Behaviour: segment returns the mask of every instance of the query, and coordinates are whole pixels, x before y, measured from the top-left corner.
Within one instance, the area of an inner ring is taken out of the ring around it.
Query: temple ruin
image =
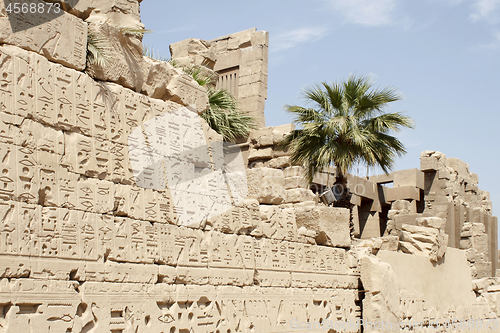
[[[182,65],[198,65],[217,77],[217,85],[235,94],[242,109],[255,117],[261,127],[246,140],[230,146],[197,115],[208,107],[207,91],[177,66],[143,56],[142,38],[129,27],[142,27],[138,0],[81,0],[64,6],[62,14],[35,22],[7,14],[5,1],[0,3],[0,309],[0,332],[128,333],[249,332],[498,332],[500,311],[500,268],[498,264],[497,218],[493,216],[489,194],[478,187],[479,178],[466,163],[435,151],[423,151],[419,168],[365,178],[349,175],[353,210],[325,205],[319,198],[335,169],[318,172],[311,185],[305,180],[303,166],[291,165],[288,154],[276,146],[294,125],[265,127],[264,106],[267,93],[268,32],[251,29],[211,40],[189,39],[170,45],[172,57]],[[110,61],[86,65],[88,38],[92,33],[107,37]]]

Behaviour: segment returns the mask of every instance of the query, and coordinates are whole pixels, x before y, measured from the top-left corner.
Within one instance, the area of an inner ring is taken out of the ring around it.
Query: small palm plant
[[[240,111],[237,104],[235,97],[224,89],[216,89],[209,87],[208,92],[209,103],[210,107],[199,115],[209,124],[212,129],[223,136],[225,141],[234,142],[240,137],[244,137],[248,136],[251,130],[257,128],[254,118]]]
[[[209,125],[215,132],[222,135],[225,141],[234,142],[239,138],[248,136],[251,130],[258,128],[254,118],[246,114],[239,109],[237,100],[232,94],[225,90],[215,88],[215,81],[216,79],[214,75],[208,75],[204,73],[204,62],[200,65],[190,66],[183,66],[182,69],[186,74],[190,76],[201,86],[207,87],[207,91],[209,102],[209,108],[201,113],[200,115]],[[163,57],[151,47],[145,46],[143,50],[143,55],[152,59],[169,62],[173,66],[177,68],[182,67],[175,59]]]
[[[205,75],[203,72],[203,67],[201,66],[183,66],[183,71],[190,76],[201,86],[210,86],[214,84],[215,79],[214,75]]]
[[[373,81],[368,77],[356,77],[352,75],[345,81],[329,84],[324,82],[305,89],[303,95],[305,99],[313,104],[313,109],[294,105],[288,105],[284,108],[295,117],[294,123],[302,126],[285,137],[281,143],[282,148],[288,148],[291,153],[291,162],[307,166],[307,178],[311,182],[316,172],[334,164],[336,168],[336,177],[334,188],[342,195],[337,204],[341,206],[348,206],[350,196],[347,187],[347,173],[356,163],[361,163],[371,166],[379,166],[386,174],[392,169],[395,157],[403,155],[406,151],[402,143],[391,134],[398,131],[402,128],[413,128],[414,124],[411,118],[399,112],[391,113],[385,113],[384,108],[390,103],[400,100],[402,96],[393,88],[373,89]]]
[[[189,75],[201,86],[206,86],[209,100],[209,108],[201,113],[200,115],[209,125],[213,130],[222,135],[225,141],[234,142],[239,138],[248,136],[251,130],[258,128],[254,118],[239,110],[238,103],[235,97],[226,90],[215,88],[215,76],[203,74],[203,66],[185,66],[183,69],[185,73]]]

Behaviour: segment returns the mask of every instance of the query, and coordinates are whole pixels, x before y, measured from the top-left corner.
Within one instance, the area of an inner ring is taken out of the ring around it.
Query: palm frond
[[[254,118],[240,111],[235,97],[225,90],[209,88],[208,93],[210,107],[200,115],[208,124],[212,129],[223,136],[225,141],[234,141],[239,137],[247,137],[252,129],[258,129]]]
[[[138,25],[123,25],[121,26],[114,26],[124,35],[131,35],[137,37],[141,39],[144,37],[144,34],[151,33],[152,31]]]
[[[203,67],[201,66],[186,66],[182,68],[184,72],[189,75],[201,86],[205,86],[213,82],[214,80],[214,76],[212,75],[206,76],[208,75],[203,74]]]
[[[87,74],[91,72],[90,66],[96,65],[102,67],[107,65],[111,60],[111,46],[109,41],[107,37],[94,29],[89,27],[87,38],[87,49],[86,60]]]

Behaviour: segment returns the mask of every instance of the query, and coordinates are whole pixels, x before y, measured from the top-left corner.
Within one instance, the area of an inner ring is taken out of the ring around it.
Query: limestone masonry
[[[243,111],[255,116],[261,128],[239,145],[229,145],[197,115],[208,107],[207,90],[170,63],[143,57],[141,37],[127,32],[129,27],[141,27],[138,0],[82,0],[52,21],[14,32],[3,2],[0,7],[0,332],[128,333],[249,332],[418,332],[499,332],[500,300],[497,227],[488,193],[478,189],[478,178],[464,162],[434,151],[422,152],[420,169],[405,170],[366,179],[348,175],[354,210],[326,206],[319,198],[333,169],[318,173],[310,186],[306,181],[303,167],[290,164],[288,154],[276,146],[294,126],[265,127],[264,107],[267,91],[267,62],[268,32],[252,29],[208,41],[190,39],[170,45],[172,57],[185,66],[199,65],[217,77],[217,86],[235,94]],[[112,61],[86,67],[87,33],[96,33],[109,39]]]

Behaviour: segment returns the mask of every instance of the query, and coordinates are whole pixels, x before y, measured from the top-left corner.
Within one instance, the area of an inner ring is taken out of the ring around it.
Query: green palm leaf
[[[251,130],[257,128],[254,118],[240,111],[235,97],[225,90],[221,89],[208,88],[209,105],[211,106],[200,115],[209,125],[212,129],[223,136],[226,141],[234,141],[239,137],[244,137],[248,136]]]
[[[86,61],[87,73],[92,74],[90,68],[93,64],[101,67],[108,65],[111,60],[111,46],[109,41],[107,37],[89,26],[87,38],[87,48]]]

